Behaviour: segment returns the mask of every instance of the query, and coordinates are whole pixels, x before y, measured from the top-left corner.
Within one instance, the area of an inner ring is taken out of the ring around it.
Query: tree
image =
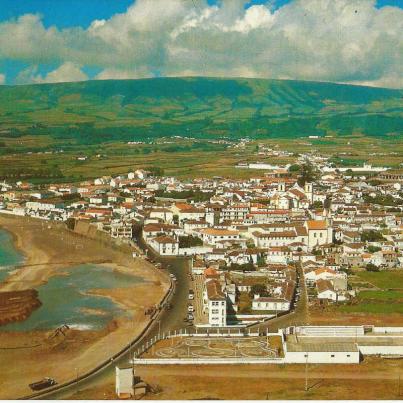
[[[323,208],[324,206],[322,202],[323,201],[317,200],[314,203],[313,201],[312,207],[315,208]]]
[[[262,267],[266,266],[266,262],[263,256],[259,256],[257,260],[257,263],[258,267]]]
[[[66,225],[68,229],[73,230],[74,230],[76,221],[74,218],[68,218],[66,221]]]
[[[372,272],[379,272],[379,269],[377,265],[376,267],[376,265],[372,263],[368,263],[365,268],[366,268],[367,271]]]
[[[373,253],[380,251],[381,249],[380,247],[372,246],[374,245],[369,245],[368,248],[368,252]]]
[[[361,241],[364,242],[372,242],[383,241],[384,239],[384,238],[381,232],[374,230],[370,230],[368,231],[363,231],[361,235]]]
[[[301,166],[300,175],[298,179],[298,183],[300,186],[304,186],[306,182],[314,182],[317,178],[318,175],[316,170],[314,166],[309,162],[308,162],[306,163],[305,163]]]
[[[182,248],[188,248],[196,246],[201,246],[203,245],[203,241],[199,238],[195,236],[179,236],[179,247]]]
[[[269,293],[267,292],[267,288],[265,284],[254,284],[256,285],[252,285],[251,290],[249,293],[250,297],[252,297],[253,298],[255,294],[258,294],[263,297],[268,296],[269,296]]]
[[[295,164],[291,165],[288,169],[288,170],[290,173],[295,172],[299,172],[301,168],[299,164]]]

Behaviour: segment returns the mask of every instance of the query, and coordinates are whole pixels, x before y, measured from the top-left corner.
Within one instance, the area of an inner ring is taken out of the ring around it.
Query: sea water
[[[59,269],[58,275],[51,277],[47,283],[37,288],[42,306],[33,312],[28,319],[0,327],[0,330],[10,330],[21,331],[54,329],[65,324],[73,328],[82,329],[101,329],[116,316],[126,316],[124,309],[107,297],[88,294],[88,291],[95,289],[105,289],[122,288],[143,282],[143,278],[133,276],[115,271],[110,267],[92,264],[85,264],[74,267]]]
[[[14,246],[13,239],[10,233],[4,230],[0,229],[0,282],[4,281],[4,280],[9,274],[11,272],[17,268],[15,267],[22,263],[24,259],[23,255],[16,250]]]

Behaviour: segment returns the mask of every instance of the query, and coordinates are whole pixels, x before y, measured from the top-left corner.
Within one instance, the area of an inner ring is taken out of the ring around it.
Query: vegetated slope
[[[156,78],[154,79],[91,81],[75,83],[49,84],[20,86],[0,86],[0,137],[17,137],[28,134],[47,135],[77,144],[91,144],[119,140],[126,141],[174,135],[202,138],[210,138],[219,136],[260,138],[277,137],[295,137],[326,134],[347,135],[361,133],[370,136],[402,136],[403,91],[328,83],[283,80],[199,78]]]

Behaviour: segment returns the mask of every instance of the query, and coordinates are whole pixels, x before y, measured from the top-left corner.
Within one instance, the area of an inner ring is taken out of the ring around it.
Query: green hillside
[[[31,135],[43,135],[54,140],[53,144],[97,144],[105,142],[130,141],[167,136],[186,136],[200,138],[213,138],[219,136],[261,138],[291,138],[304,136],[329,134],[343,136],[359,133],[378,137],[402,135],[403,91],[326,83],[294,81],[248,79],[181,78],[160,78],[156,79],[95,81],[75,83],[49,84],[22,86],[0,86],[0,140]]]

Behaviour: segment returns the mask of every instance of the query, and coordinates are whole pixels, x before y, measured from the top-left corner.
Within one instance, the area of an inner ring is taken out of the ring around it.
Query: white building
[[[211,245],[215,245],[220,242],[225,241],[233,241],[241,239],[238,231],[234,231],[222,229],[210,228],[206,228],[199,231],[202,237],[204,243]]]
[[[305,226],[307,230],[308,234],[308,244],[309,248],[313,248],[313,247],[322,245],[327,244],[332,242],[332,229],[325,220],[310,220],[305,222]]]
[[[134,371],[133,366],[127,366],[125,367],[115,367],[115,387],[116,395],[120,398],[129,398],[134,396]]]
[[[163,235],[162,235],[155,238],[151,239],[149,243],[152,248],[158,253],[161,255],[166,256],[174,256],[178,255],[179,251],[179,242],[175,239],[169,236]]]
[[[227,318],[227,305],[226,296],[221,289],[220,283],[217,280],[213,279],[211,280],[207,280],[205,284],[205,290],[204,294],[207,304],[208,315],[208,319],[210,326],[218,327],[219,326],[226,326]]]

